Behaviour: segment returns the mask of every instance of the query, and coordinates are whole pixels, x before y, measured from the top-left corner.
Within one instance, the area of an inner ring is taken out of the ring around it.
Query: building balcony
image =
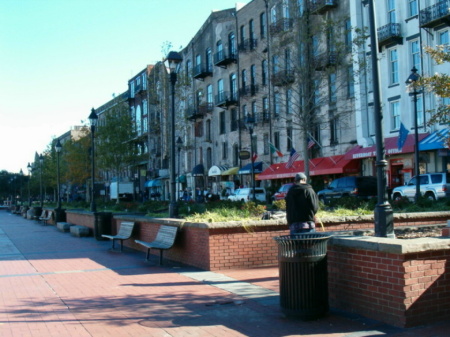
[[[201,114],[205,115],[209,113],[212,113],[214,109],[214,104],[211,102],[206,102],[204,103],[200,103],[198,106],[198,110]]]
[[[439,25],[444,24],[448,26],[450,25],[450,0],[444,0],[439,2],[420,11],[419,19],[421,28],[433,28]]]
[[[196,65],[193,70],[193,76],[195,79],[204,80],[204,78],[209,77],[207,76],[212,76],[213,72],[212,67],[211,65],[205,65],[199,64],[201,65]]]
[[[268,109],[263,109],[263,111],[258,113],[257,120],[262,123],[269,123],[270,119],[270,113]]]
[[[223,50],[218,52],[214,55],[214,65],[219,67],[226,68],[229,64],[236,63],[237,61],[237,57],[236,53],[231,52],[227,52]]]
[[[288,18],[284,18],[277,21],[277,22],[270,25],[270,33],[273,35],[279,34],[279,33],[288,31],[292,29],[293,25],[293,19]]]
[[[291,84],[295,82],[295,74],[293,70],[285,70],[279,71],[273,74],[272,73],[271,80],[274,86],[285,86]]]
[[[238,48],[240,52],[249,52],[255,50],[257,47],[258,43],[257,39],[247,39],[240,43],[239,44]]]
[[[238,97],[237,93],[232,93],[223,91],[216,95],[215,104],[218,108],[219,107],[227,109],[230,106],[237,105],[238,103]]]
[[[239,93],[240,97],[253,96],[259,91],[259,89],[258,85],[254,84],[250,85],[248,85],[239,89]]]
[[[338,63],[338,54],[335,52],[325,52],[314,57],[314,67],[316,71],[322,71],[330,67],[336,66]]]
[[[309,3],[310,12],[314,15],[318,15],[323,14],[332,9],[337,7],[338,5],[338,0],[311,0]]]
[[[403,44],[403,38],[401,32],[401,27],[399,23],[391,23],[377,29],[378,39],[378,46],[380,51],[383,46],[394,44]]]
[[[138,84],[140,85],[136,85],[135,92],[137,94],[145,93],[146,91],[146,87],[145,89],[143,84]]]
[[[187,119],[192,121],[193,120],[201,119],[205,117],[206,113],[203,113],[205,112],[199,110],[198,108],[193,106],[190,106],[185,109],[185,114]]]

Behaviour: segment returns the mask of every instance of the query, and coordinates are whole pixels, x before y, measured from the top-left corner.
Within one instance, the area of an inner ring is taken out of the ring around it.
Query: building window
[[[291,114],[292,112],[292,107],[291,103],[292,99],[292,89],[286,89],[285,96],[285,101],[286,109],[285,107],[286,114]]]
[[[398,53],[397,49],[391,49],[389,52],[389,59],[390,65],[389,69],[390,75],[390,85],[397,84],[398,84],[399,80],[398,67]]]
[[[236,143],[234,146],[233,144],[233,166],[238,166],[239,164],[239,147]]]
[[[331,73],[329,76],[328,82],[329,94],[329,101],[331,104],[335,104],[337,101],[337,96],[336,79],[336,75],[335,73]]]
[[[337,138],[338,130],[338,119],[333,112],[330,111],[329,115],[330,133],[330,145],[336,145],[338,142],[338,136]]]
[[[264,12],[260,14],[260,33],[261,39],[265,38],[267,35],[266,18],[266,13]]]
[[[279,68],[279,59],[277,55],[274,55],[272,58],[272,68],[273,74],[276,74],[278,72]]]
[[[261,65],[262,67],[262,85],[267,85],[268,83],[268,67],[267,60],[263,60]]]
[[[399,130],[400,126],[400,105],[399,101],[392,101],[391,103],[390,101],[390,105],[391,125],[391,129],[392,131],[397,130]]]
[[[200,66],[201,64],[201,55],[197,54],[199,55],[196,55],[196,66]]]
[[[410,42],[410,46],[412,62],[412,66],[416,68],[419,72],[421,68],[421,60],[420,49],[420,45],[418,40],[415,40]]]
[[[242,85],[242,89],[245,90],[247,85],[247,70],[245,69],[243,69],[241,75]]]
[[[236,73],[235,75],[234,73],[230,75],[230,91],[231,97],[233,100],[237,100],[237,82]]]
[[[228,45],[229,51],[230,56],[233,56],[237,54],[236,49],[236,45],[235,36],[234,32],[232,32],[228,35],[228,39],[229,47]]]
[[[274,94],[274,116],[278,116],[280,113],[281,106],[280,102],[281,98],[280,97],[280,93],[276,92]]]
[[[278,149],[280,149],[280,133],[278,132],[274,132],[274,137],[273,142],[274,146]]]
[[[219,129],[220,134],[224,134],[226,133],[225,120],[225,111],[221,111],[220,114],[220,127],[219,125],[220,131]]]
[[[292,142],[293,134],[293,130],[291,126],[290,126],[286,128],[287,134],[287,151],[289,151],[291,150],[293,146]]]
[[[409,0],[409,16],[412,17],[418,15],[418,7],[417,0]]]
[[[254,22],[252,18],[250,21],[249,19],[249,38],[252,40],[254,40]],[[253,41],[249,42],[252,44],[253,44]]]
[[[417,98],[417,103],[416,101],[417,107],[418,125],[418,127],[423,127],[424,125],[424,120],[423,101],[423,97],[422,95],[418,95]]]
[[[228,144],[226,141],[222,143],[222,159],[226,159],[228,158],[227,154],[228,154],[227,152],[228,148]]]
[[[277,13],[276,6],[273,6],[270,11],[270,18],[271,24],[275,24],[277,21]]]
[[[444,31],[439,32],[439,38],[438,40],[440,45],[442,45],[447,46],[449,41],[448,36],[448,30],[444,30]]]
[[[243,26],[240,26],[240,42],[243,43],[245,42],[246,37],[245,30],[245,26],[241,25]]]
[[[268,121],[269,119],[269,102],[267,97],[264,97],[263,100],[263,121]]]
[[[206,94],[207,103],[212,104],[213,102],[213,89],[212,85],[208,85],[207,88],[207,96]]]
[[[256,67],[253,63],[253,65],[251,65],[250,72],[250,83],[253,87],[256,83]]]
[[[190,60],[188,60],[185,65],[185,71],[188,77],[190,78],[192,75],[192,65]]]
[[[396,11],[395,4],[395,0],[388,0],[387,3],[387,8],[388,14],[387,12],[388,18],[388,23],[395,23],[397,22],[396,17]]]
[[[347,49],[347,50],[351,50],[352,48],[353,43],[352,34],[351,20],[349,19],[345,21],[345,45]]]
[[[269,135],[266,133],[264,133],[263,136],[263,153],[264,155],[268,155],[269,153]]]
[[[233,108],[232,110],[231,108],[231,123],[230,130],[232,131],[234,131],[238,130],[238,123],[237,114],[237,110]]]
[[[217,87],[217,93],[219,97],[219,101],[221,101],[223,99],[224,93],[224,86],[223,79],[219,79],[217,83],[218,84]]]
[[[212,141],[211,132],[211,120],[207,120],[206,123],[206,141],[210,142]]]
[[[304,14],[305,10],[305,0],[298,0],[298,4],[299,14],[301,16]]]
[[[206,70],[208,71],[212,71],[212,53],[210,48],[207,48],[205,53],[206,59]]]
[[[353,66],[349,66],[347,72],[347,95],[349,98],[353,98],[355,94],[355,86],[354,77]]]

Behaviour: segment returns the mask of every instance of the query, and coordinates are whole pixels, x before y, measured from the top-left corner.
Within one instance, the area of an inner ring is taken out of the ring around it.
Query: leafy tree
[[[62,157],[63,159],[61,162],[62,165],[61,176],[62,181],[71,182],[69,183],[84,185],[91,175],[90,167],[91,163],[90,158],[91,141],[89,128],[85,126],[81,131],[81,136],[76,140],[72,138],[63,143]]]
[[[366,70],[365,55],[360,52],[359,47],[365,42],[367,35],[364,29],[355,29],[349,26],[349,18],[345,15],[337,14],[333,16],[317,15],[309,8],[296,8],[292,11],[300,14],[292,19],[281,19],[270,26],[270,45],[267,49],[270,53],[263,56],[269,63],[273,92],[271,96],[272,120],[276,120],[274,127],[286,130],[287,138],[298,136],[300,140],[300,148],[296,150],[303,154],[306,175],[309,175],[309,157],[314,156],[322,156],[322,146],[325,142],[333,147],[343,140],[338,138],[339,132],[344,139],[353,133],[344,130],[354,127],[354,102],[349,84],[354,84],[359,76],[358,72]],[[309,140],[317,140],[320,144],[316,144],[312,149],[308,146]],[[277,8],[273,12],[282,13],[284,8]],[[258,119],[265,122],[265,117]]]
[[[437,73],[428,77],[425,76],[420,79],[419,84],[424,86],[428,90],[435,93],[438,97],[450,99],[450,75],[443,73]],[[436,110],[431,112],[431,117],[428,123],[430,125],[438,123],[447,124],[450,122],[450,105],[445,103],[449,100],[443,100]],[[450,61],[450,54],[447,46],[438,46],[434,48],[427,46],[425,50],[437,64],[443,64]],[[450,145],[450,140],[447,138],[447,144]]]
[[[135,130],[135,126],[130,114],[128,106],[126,102],[120,101],[118,97],[115,104],[105,112],[105,116],[101,118],[96,134],[97,138],[96,144],[97,164],[99,169],[111,172],[113,176],[117,176],[117,181],[120,182],[120,178],[122,174],[130,165],[134,163],[137,153],[137,147],[133,140],[136,134]]]

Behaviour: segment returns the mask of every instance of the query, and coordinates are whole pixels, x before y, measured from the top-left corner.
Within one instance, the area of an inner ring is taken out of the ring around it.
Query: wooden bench
[[[136,243],[141,245],[147,248],[146,260],[149,260],[150,253],[150,249],[159,249],[160,251],[159,265],[162,265],[163,254],[163,250],[169,249],[173,246],[176,236],[178,228],[173,226],[161,225],[156,236],[155,240],[151,242],[147,242],[139,240],[135,240]]]
[[[51,211],[47,211],[47,214],[44,216],[42,216],[38,219],[44,224],[42,225],[47,225],[49,220],[53,219],[52,218],[52,216],[53,212]]]
[[[103,234],[102,237],[107,238],[112,240],[112,250],[114,250],[115,239],[116,240],[120,240],[121,244],[120,250],[122,253],[123,249],[123,241],[129,239],[132,235],[135,223],[133,222],[122,222],[120,226],[119,232],[115,235],[107,235]]]
[[[44,209],[42,209],[42,211],[40,215],[36,214],[33,217],[34,220],[39,223],[40,222],[40,218],[45,217],[46,215],[46,210]]]

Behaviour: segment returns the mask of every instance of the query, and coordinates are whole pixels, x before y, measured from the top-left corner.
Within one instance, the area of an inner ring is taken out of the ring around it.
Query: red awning
[[[343,154],[338,156],[315,158],[311,159],[309,164],[310,176],[314,176],[331,174],[354,173],[358,173],[360,168],[360,164],[358,161],[345,159]],[[273,164],[268,168],[258,175],[257,180],[281,179],[286,178],[294,178],[297,172],[304,172],[304,160],[294,162],[291,168],[286,169],[286,163]]]
[[[394,137],[385,138],[385,152],[387,156],[397,154],[410,153],[414,152],[415,144],[415,134],[408,134],[407,138],[402,149],[400,151],[398,148],[398,136]],[[345,154],[345,159],[360,159],[372,157],[376,157],[376,146],[372,144],[372,146],[364,148],[360,146],[356,146]],[[419,141],[426,137],[429,133],[423,133],[418,135]]]
[[[323,175],[333,174],[352,173],[358,173],[360,170],[360,165],[359,161],[353,160],[344,159],[345,155],[338,155],[334,156],[321,158],[324,159],[318,163],[317,167],[310,167],[310,176]]]

